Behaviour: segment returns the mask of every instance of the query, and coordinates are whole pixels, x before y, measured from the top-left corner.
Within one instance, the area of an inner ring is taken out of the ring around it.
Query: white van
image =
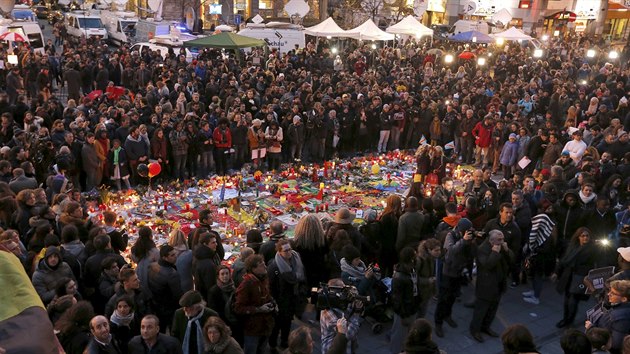
[[[82,37],[84,36],[88,38],[93,37],[108,39],[107,32],[103,24],[99,15],[91,14],[88,12],[78,11],[74,12],[66,13],[66,26],[68,34],[77,37]]]
[[[162,58],[165,58],[170,48],[175,52],[178,56],[183,45],[183,41],[177,39],[169,38],[166,36],[158,36],[147,42],[140,42],[135,44],[131,47],[131,51],[136,51],[140,54],[147,49],[153,51],[159,51]],[[187,48],[186,49],[186,61],[190,62],[197,57],[198,53],[196,53]]]
[[[30,21],[15,21],[7,20],[3,19],[0,23],[0,33],[11,32],[15,32],[28,39],[30,47],[34,48],[34,51],[42,54],[44,53],[44,43],[45,45],[43,34],[39,23]]]
[[[133,41],[135,37],[138,19],[133,12],[127,12],[119,11],[115,12],[104,10],[101,13],[101,19],[106,30],[110,41],[120,46],[125,43],[129,43]]]
[[[238,34],[249,37],[265,40],[270,48],[277,48],[281,53],[285,53],[295,49],[296,44],[301,48],[305,48],[305,38],[303,26],[280,22],[269,22],[271,23],[261,24],[248,23],[246,27],[239,32]]]

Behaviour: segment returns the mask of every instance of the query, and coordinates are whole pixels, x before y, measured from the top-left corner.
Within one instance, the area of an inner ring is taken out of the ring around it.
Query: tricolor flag
[[[45,308],[34,288],[22,265],[16,256],[8,252],[0,250],[0,298],[3,302],[0,306],[0,347],[8,353],[31,353],[54,354],[64,353],[53,331],[53,327]]]
[[[419,144],[420,146],[427,145],[428,145],[428,143],[426,138],[423,134],[420,139]]]
[[[446,150],[454,149],[455,148],[454,141],[452,141],[448,143],[444,146],[445,151]]]

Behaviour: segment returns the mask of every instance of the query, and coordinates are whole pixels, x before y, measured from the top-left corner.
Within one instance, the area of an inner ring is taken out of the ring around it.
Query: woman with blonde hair
[[[177,228],[172,230],[169,236],[168,243],[171,246],[176,250],[177,257],[184,252],[189,249],[188,244],[186,240],[186,236],[180,228]]]
[[[321,267],[325,262],[325,257],[328,252],[326,245],[322,224],[318,217],[314,214],[308,214],[301,218],[296,226],[292,243],[292,247],[300,255],[305,271],[308,276],[307,282],[310,288],[315,287],[319,287],[320,282],[324,282],[329,278],[325,267]]]
[[[599,99],[596,97],[592,97],[589,103],[589,105],[586,111],[585,110],[585,115],[587,119],[597,114],[598,113],[599,103]]]

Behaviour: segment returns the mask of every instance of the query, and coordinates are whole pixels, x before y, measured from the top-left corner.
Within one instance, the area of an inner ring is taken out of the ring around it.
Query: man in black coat
[[[209,209],[205,209],[199,212],[199,228],[206,228],[210,234],[214,236],[217,242],[217,246],[216,253],[219,255],[220,259],[224,259],[225,251],[223,247],[220,235],[216,231],[212,230],[212,226],[213,222],[212,215],[211,211]],[[193,246],[192,243],[194,230],[188,234],[188,245],[192,250]]]
[[[499,217],[489,220],[486,224],[483,231],[486,236],[490,231],[495,230],[501,231],[505,237],[505,241],[510,249],[514,252],[520,247],[522,236],[520,229],[514,220],[514,210],[511,203],[502,203],[499,208]]]
[[[216,284],[217,272],[217,268],[220,264],[221,260],[216,252],[217,246],[217,240],[208,232],[204,232],[199,237],[199,243],[193,251],[193,272],[195,287],[195,289],[201,293],[205,301],[207,301],[208,291]]]
[[[155,315],[147,315],[141,320],[140,335],[133,337],[128,344],[128,354],[162,353],[179,354],[183,354],[181,345],[178,339],[164,334],[160,333],[160,321]]]
[[[89,325],[92,336],[84,352],[88,354],[122,354],[122,352],[113,338],[110,332],[109,322],[106,317],[98,315],[91,319]]]
[[[183,294],[181,287],[180,277],[175,266],[177,258],[177,253],[172,246],[166,244],[160,247],[160,258],[158,261],[159,269],[151,269],[149,273],[148,284],[152,294],[160,295],[153,297],[153,307],[160,322],[164,324],[161,329],[162,333],[165,333],[167,325],[172,321],[173,316],[177,308],[177,302]]]
[[[88,258],[85,264],[83,276],[83,285],[90,293],[84,294],[89,296],[93,293],[102,272],[102,263],[105,258],[110,257],[115,257],[117,265],[121,268],[127,264],[122,256],[115,253],[111,247],[111,242],[110,237],[104,234],[100,234],[94,238],[93,242],[96,252],[94,255]]]
[[[491,230],[487,239],[477,248],[476,260],[477,264],[476,302],[472,320],[470,324],[470,332],[472,337],[479,342],[483,342],[482,332],[487,334],[492,337],[500,336],[489,328],[496,315],[501,297],[507,287],[507,280],[510,273],[510,266],[514,259],[514,255],[505,241],[503,233],[497,230]]]

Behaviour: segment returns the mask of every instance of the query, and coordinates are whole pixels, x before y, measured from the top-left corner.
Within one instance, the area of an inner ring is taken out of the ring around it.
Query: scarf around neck
[[[292,250],[291,252],[292,256],[288,263],[280,254],[281,253],[276,253],[275,257],[275,261],[280,273],[293,273],[297,281],[304,281],[305,277],[303,265],[300,256],[296,251]]]
[[[584,195],[582,191],[580,189],[579,193],[578,193],[580,198],[584,204],[590,203],[592,200],[596,198],[596,194],[595,193],[591,193],[590,197],[589,195],[588,197]]]
[[[193,323],[196,324],[196,332],[197,348],[203,348],[203,335],[202,324],[199,322],[204,313],[204,309],[196,316],[188,319],[186,330],[183,342],[182,347],[184,353],[189,353],[190,343],[190,337],[191,327]]]
[[[115,165],[119,163],[119,154],[122,148],[120,147],[116,148],[118,149],[112,149],[113,155],[113,164]]]
[[[342,258],[340,262],[340,267],[342,272],[344,272],[348,273],[352,277],[361,279],[365,278],[365,274],[366,268],[365,263],[361,260],[359,266],[354,266],[350,263],[347,262],[345,258]]]
[[[131,322],[134,318],[134,312],[130,312],[127,316],[123,316],[119,314],[117,310],[114,310],[113,314],[111,315],[110,320],[113,324],[114,323],[119,326],[124,326],[129,327]]]
[[[230,276],[230,278],[229,282],[225,283],[221,281],[221,280],[217,278],[217,282],[216,283],[223,293],[230,293],[234,291],[235,291],[235,285],[233,280]]]

